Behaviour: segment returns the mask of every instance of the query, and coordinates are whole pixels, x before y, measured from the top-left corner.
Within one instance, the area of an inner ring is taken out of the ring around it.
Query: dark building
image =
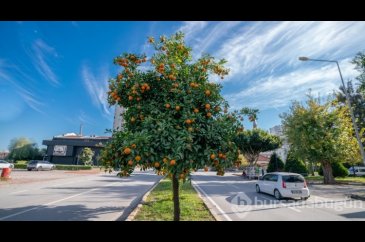
[[[102,148],[104,147],[105,143],[109,141],[112,137],[102,136],[82,136],[71,133],[60,136],[56,136],[51,140],[43,140],[42,144],[47,146],[47,151],[48,161],[52,163],[59,164],[68,164],[73,165],[82,164],[79,160],[79,156],[83,149],[87,147],[91,148],[94,151],[93,162],[94,165],[98,165],[98,157]]]

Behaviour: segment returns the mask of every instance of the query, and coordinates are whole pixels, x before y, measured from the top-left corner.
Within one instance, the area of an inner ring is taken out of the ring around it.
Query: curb
[[[350,198],[360,200],[365,201],[365,196],[358,195],[354,194],[350,194],[349,196]]]
[[[192,179],[191,185],[192,183],[192,186],[197,193],[198,195],[202,200],[205,206],[209,211],[212,216],[213,216],[216,221],[224,221],[226,220],[222,219],[220,215],[219,215],[213,210],[214,206],[211,205],[211,204],[200,191],[195,182],[194,183]]]
[[[124,221],[133,221],[135,217],[143,205],[147,200],[147,198],[151,192],[160,182],[165,177],[161,177],[161,179],[157,180],[153,186],[141,197],[137,197],[131,204],[129,207],[130,210],[132,210],[131,212],[128,216]],[[122,216],[121,217],[117,219],[117,221],[122,220],[121,218]]]

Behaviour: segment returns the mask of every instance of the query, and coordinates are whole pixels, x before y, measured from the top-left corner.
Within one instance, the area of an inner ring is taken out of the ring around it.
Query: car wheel
[[[31,171],[32,169],[27,168],[29,169],[26,170]]]
[[[282,197],[280,193],[276,188],[274,191],[274,195],[277,200],[283,199],[282,198]]]
[[[258,184],[256,184],[256,191],[257,193],[261,193],[261,192],[260,188]]]
[[[42,167],[38,167],[37,170],[37,171],[41,171],[42,169]]]
[[[309,196],[307,197],[302,197],[302,200],[308,200]]]

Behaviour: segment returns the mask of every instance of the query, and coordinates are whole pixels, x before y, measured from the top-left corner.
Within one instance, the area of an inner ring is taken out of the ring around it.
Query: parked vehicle
[[[355,167],[350,167],[348,170],[350,175],[363,176],[365,175],[365,167],[357,166],[353,166]]]
[[[42,170],[51,170],[55,169],[55,165],[47,161],[37,160],[30,160],[27,165],[27,169],[28,171],[35,170],[39,171]]]
[[[305,180],[303,176],[299,174],[295,173],[279,172],[275,172],[271,173],[267,173],[265,176],[260,177],[256,184],[256,192],[260,193],[261,192],[276,196],[274,197],[279,200],[283,198],[300,198],[305,200],[310,197],[310,192],[308,188]]]
[[[0,160],[0,169],[6,168],[10,168],[13,169],[14,168],[14,164],[8,162],[4,160]]]

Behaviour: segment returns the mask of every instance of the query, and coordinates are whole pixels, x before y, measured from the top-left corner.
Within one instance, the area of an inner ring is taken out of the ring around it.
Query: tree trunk
[[[253,120],[253,129],[256,129],[257,127],[257,125],[256,120]]]
[[[334,184],[335,182],[333,175],[331,163],[327,161],[323,161],[322,164],[324,180],[324,184]]]
[[[177,174],[173,174],[172,180],[173,190],[173,194],[174,212],[174,221],[179,221],[180,219],[180,212],[179,195],[179,181],[176,175]]]
[[[313,162],[309,162],[310,164],[312,177],[313,176],[315,175],[314,170],[315,170],[314,167]]]

